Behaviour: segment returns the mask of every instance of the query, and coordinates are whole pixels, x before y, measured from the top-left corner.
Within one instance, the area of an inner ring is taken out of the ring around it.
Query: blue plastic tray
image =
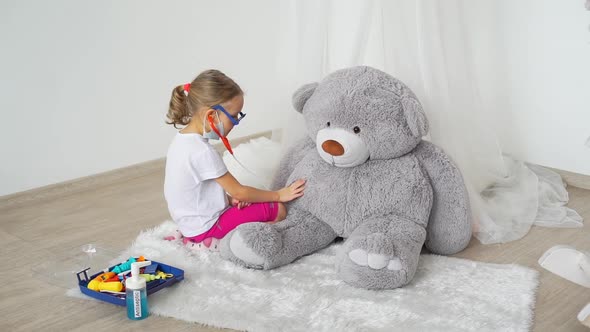
[[[87,288],[88,283],[103,272],[100,272],[88,277],[87,272],[90,269],[86,269],[77,273],[78,282],[81,292],[96,299],[121,306],[126,306],[125,294],[114,294],[95,291]],[[173,278],[154,280],[147,283],[147,294],[148,296],[166,287],[168,287],[184,279],[184,270],[158,262],[152,260],[152,265],[157,264],[159,270],[173,275]],[[115,266],[113,266],[108,269],[110,270]]]

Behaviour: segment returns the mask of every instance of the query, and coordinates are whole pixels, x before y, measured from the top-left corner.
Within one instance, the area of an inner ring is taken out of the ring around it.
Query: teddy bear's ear
[[[412,133],[417,137],[423,137],[428,133],[429,125],[425,114],[420,103],[414,95],[404,95],[401,100],[402,105],[406,119],[408,125]]]
[[[306,84],[301,87],[294,92],[292,99],[292,103],[295,109],[300,113],[302,113],[304,106],[307,101],[313,94],[318,85],[317,81],[313,83]]]

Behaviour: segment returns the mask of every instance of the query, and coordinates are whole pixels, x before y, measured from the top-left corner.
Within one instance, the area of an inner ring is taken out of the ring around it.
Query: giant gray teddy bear
[[[428,122],[419,102],[414,94],[404,83],[381,71],[370,67],[361,66],[336,71],[320,82],[304,85],[294,93],[293,104],[296,110],[303,114],[309,135],[290,149],[281,162],[273,187],[279,188],[300,178],[307,180],[304,196],[287,204],[288,212],[286,220],[275,224],[251,223],[241,225],[221,241],[221,253],[224,258],[247,267],[262,269],[272,269],[292,262],[298,258],[326,247],[338,237],[346,239],[337,258],[336,269],[345,282],[358,287],[373,289],[390,289],[404,286],[412,280],[417,268],[420,253],[423,245],[433,253],[447,255],[457,253],[466,247],[471,237],[471,215],[468,197],[460,171],[440,148],[422,139],[428,130]]]

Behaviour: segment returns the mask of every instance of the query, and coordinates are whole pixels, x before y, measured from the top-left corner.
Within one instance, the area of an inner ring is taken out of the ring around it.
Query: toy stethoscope
[[[222,142],[230,154],[239,165],[245,170],[249,173],[258,178],[260,178],[260,176],[249,169],[238,160],[234,154],[231,146],[226,136],[222,135],[216,126],[215,127],[214,121],[212,115],[209,115],[207,118],[210,126],[213,131],[219,136]],[[262,183],[261,184],[264,188],[268,190],[269,188]],[[216,110],[220,110],[220,109],[214,106],[219,106],[217,105],[213,106],[215,107],[211,107]],[[235,126],[236,122],[232,121]],[[230,118],[230,120],[234,120],[231,117]],[[246,115],[244,113],[244,115],[242,117]]]
[[[212,115],[209,115],[208,117],[208,121],[212,130],[219,136],[222,141],[222,142],[228,151],[232,156],[234,155],[233,152],[232,148],[226,136],[222,135],[216,126],[215,127],[214,121]]]

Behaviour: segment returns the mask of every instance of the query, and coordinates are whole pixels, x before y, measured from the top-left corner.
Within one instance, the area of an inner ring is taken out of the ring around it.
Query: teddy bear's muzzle
[[[328,140],[324,142],[323,142],[321,146],[324,151],[329,154],[333,156],[340,156],[344,154],[344,149],[342,145],[336,141],[332,140]]]
[[[365,162],[369,159],[370,155],[368,148],[360,136],[341,128],[324,128],[319,130],[316,136],[316,149],[321,158],[332,166],[339,167],[353,167],[361,164]]]

